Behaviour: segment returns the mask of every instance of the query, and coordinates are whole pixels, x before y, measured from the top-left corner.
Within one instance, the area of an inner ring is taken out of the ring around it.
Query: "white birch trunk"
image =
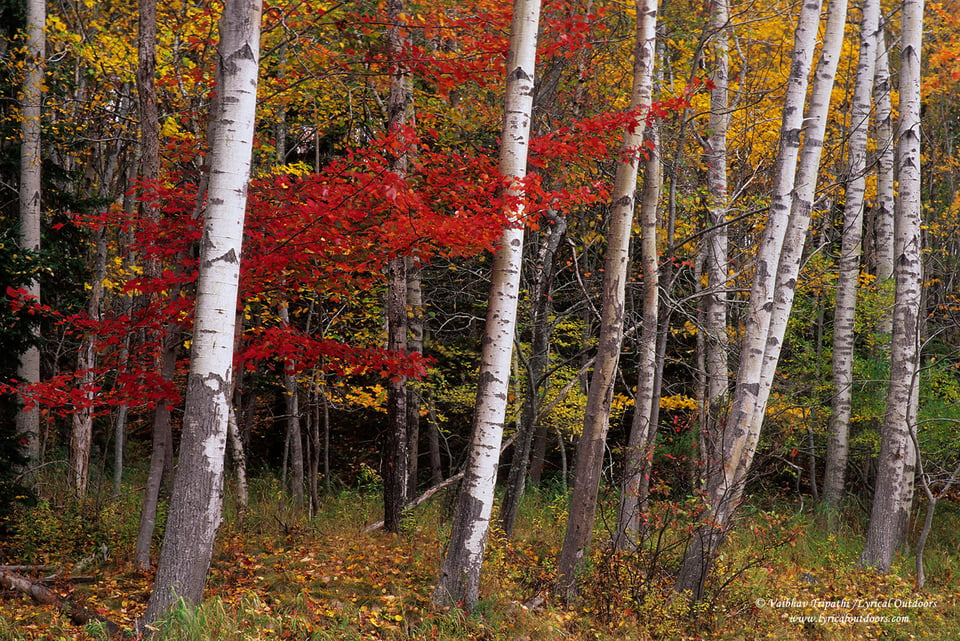
[[[823,41],[803,126],[803,147],[800,157],[792,197],[790,218],[780,257],[774,293],[774,305],[767,336],[761,372],[757,411],[752,417],[749,430],[749,443],[744,452],[746,464],[740,470],[741,476],[746,474],[759,437],[794,298],[804,245],[812,211],[827,120],[836,71],[842,49],[847,9],[847,0],[831,0],[828,10]]]
[[[889,573],[897,549],[903,541],[912,498],[916,452],[910,434],[916,427],[916,409],[919,364],[920,306],[922,278],[921,244],[920,93],[923,0],[904,0],[902,7],[902,32],[899,87],[900,100],[896,155],[899,189],[895,221],[895,268],[896,296],[893,314],[893,332],[891,344],[891,369],[878,463],[877,479],[865,546],[860,558],[860,564]]]
[[[728,50],[729,8],[726,0],[717,0],[711,4],[710,28],[715,33],[709,45],[714,54],[713,88],[711,94],[709,125],[710,132],[704,157],[707,168],[707,224],[711,230],[705,237],[703,262],[707,278],[707,294],[704,304],[704,336],[698,335],[698,340],[702,341],[704,380],[701,414],[701,457],[711,465],[718,465],[721,459],[722,423],[729,392],[727,312],[728,236],[726,221],[728,207],[726,150],[729,118],[729,67]]]
[[[471,443],[447,552],[433,598],[436,603],[472,608],[478,599],[480,574],[491,515],[506,410],[515,328],[523,244],[522,209],[522,203],[510,216],[516,223],[505,228],[494,258]],[[507,57],[505,102],[499,164],[501,174],[514,182],[508,189],[508,196],[519,198],[523,196],[519,180],[525,177],[534,86],[536,49],[540,10],[540,0],[515,0],[511,29],[510,50]]]
[[[859,282],[866,165],[866,150],[876,58],[877,31],[879,27],[880,6],[878,0],[865,0],[862,11],[859,58],[852,104],[846,194],[834,318],[832,369],[834,389],[824,476],[823,506],[832,524],[844,494],[845,473],[849,447],[849,426],[852,404],[856,293]]]
[[[881,28],[878,33],[877,54],[874,87],[877,182],[876,208],[874,214],[874,272],[879,286],[893,285],[892,281],[894,269],[894,211],[895,207],[894,186],[894,134],[892,117],[891,88],[888,51],[884,32]],[[877,328],[878,332],[889,335],[892,331],[892,313],[883,314]]]
[[[210,562],[214,540],[221,518],[225,450],[230,412],[233,349],[242,236],[255,121],[261,13],[261,0],[227,0],[221,20],[219,107],[212,141],[208,201],[202,240],[197,291],[197,302],[179,461],[155,585],[144,619],[151,624],[181,598],[194,605],[200,601]]]
[[[33,252],[39,252],[41,239],[41,128],[43,81],[45,65],[45,38],[46,6],[44,0],[26,0],[27,22],[27,56],[21,103],[21,133],[19,206],[20,228],[19,245],[21,249]],[[16,430],[26,442],[23,448],[28,469],[38,464],[40,452],[40,416],[38,407],[19,410],[16,419]],[[23,384],[28,385],[40,382],[40,348],[34,344],[21,354],[16,378]],[[26,288],[30,296],[38,303],[41,295],[39,281],[33,280]]]
[[[687,548],[675,588],[679,592],[688,592],[693,600],[700,599],[708,570],[717,549],[724,538],[728,524],[742,493],[742,483],[751,463],[768,390],[764,391],[762,372],[774,304],[777,274],[791,213],[790,197],[793,192],[803,124],[803,109],[819,23],[820,3],[816,1],[802,4],[791,57],[792,63],[786,92],[772,198],[767,222],[757,255],[749,303],[744,319],[745,330],[740,350],[740,362],[732,406],[722,436],[721,459],[705,460],[707,483],[704,511],[701,517],[703,524],[694,534]]]
[[[641,229],[640,256],[642,268],[642,308],[641,333],[638,350],[638,379],[633,417],[624,462],[624,475],[618,512],[618,524],[613,545],[619,550],[635,549],[646,520],[647,500],[654,442],[656,437],[656,426],[652,420],[654,404],[658,402],[656,386],[659,297],[659,258],[657,252],[657,216],[662,174],[660,163],[659,148],[649,151],[650,158],[645,160],[644,185],[640,211],[640,225]],[[648,137],[658,148],[660,143],[656,122],[648,129]]]
[[[636,4],[637,19],[631,100],[629,110],[635,113],[634,126],[627,128],[619,150],[617,168],[611,198],[611,209],[604,266],[599,344],[590,384],[582,434],[578,440],[575,468],[575,485],[572,493],[565,537],[559,557],[557,590],[566,598],[574,596],[576,589],[576,574],[592,538],[600,476],[614,385],[623,335],[625,288],[629,258],[629,243],[634,213],[637,176],[645,122],[652,96],[657,12],[657,0],[638,0]]]

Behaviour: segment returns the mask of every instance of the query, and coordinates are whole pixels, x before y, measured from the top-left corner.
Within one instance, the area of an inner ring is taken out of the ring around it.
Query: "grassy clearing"
[[[241,520],[229,505],[212,565],[207,598],[199,609],[179,608],[159,625],[159,638],[173,640],[442,640],[679,639],[780,640],[960,639],[960,574],[960,507],[945,503],[927,554],[928,587],[920,593],[913,589],[913,557],[903,559],[893,575],[883,576],[856,568],[861,543],[860,526],[848,525],[835,535],[824,535],[809,514],[793,514],[788,503],[771,511],[745,509],[741,523],[723,552],[708,586],[706,602],[693,612],[670,592],[670,578],[682,549],[671,523],[652,522],[650,541],[638,555],[619,555],[604,547],[602,530],[583,578],[582,600],[567,607],[552,598],[549,591],[565,519],[565,495],[555,492],[531,493],[524,503],[514,540],[495,530],[490,537],[480,606],[472,614],[431,608],[430,596],[440,564],[449,519],[448,506],[441,496],[410,517],[406,536],[361,533],[364,525],[379,518],[379,499],[372,493],[345,492],[325,500],[320,514],[308,520],[282,501],[275,482],[263,481],[255,485],[254,506]],[[124,547],[138,516],[129,504],[72,509],[48,504],[22,516],[22,535],[3,541],[1,561],[69,564],[106,545],[113,551],[84,572],[97,576],[94,584],[75,585],[62,581],[52,587],[129,628],[146,607],[152,576],[129,571]],[[34,605],[27,597],[7,592],[0,599],[0,639],[105,639],[98,627],[75,628],[53,609]],[[659,516],[674,518],[683,511],[672,505]]]

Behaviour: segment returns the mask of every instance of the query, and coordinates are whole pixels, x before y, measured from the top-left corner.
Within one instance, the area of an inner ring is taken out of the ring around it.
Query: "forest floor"
[[[404,536],[362,532],[366,524],[377,520],[380,503],[376,495],[348,491],[324,500],[320,513],[310,520],[285,504],[275,481],[256,482],[250,509],[242,519],[228,506],[212,565],[205,601],[198,610],[179,609],[159,625],[163,640],[465,640],[658,639],[897,640],[960,640],[960,505],[942,502],[926,556],[927,586],[920,592],[914,588],[913,557],[901,558],[893,574],[882,576],[855,566],[862,542],[860,522],[826,536],[810,516],[788,501],[767,507],[747,506],[735,534],[726,545],[706,589],[707,599],[692,612],[684,600],[672,598],[669,581],[682,547],[675,521],[683,506],[672,506],[654,514],[647,543],[639,554],[617,556],[603,545],[602,517],[595,550],[582,578],[583,597],[567,606],[550,595],[554,564],[564,528],[566,498],[562,492],[533,492],[526,500],[513,539],[494,529],[489,541],[480,604],[473,613],[437,610],[429,604],[449,526],[450,501],[439,495],[410,516]],[[146,607],[153,576],[130,569],[138,516],[136,495],[125,498],[80,507],[43,502],[20,517],[16,534],[0,539],[0,564],[43,564],[65,569],[48,587],[130,630]],[[98,623],[75,627],[52,606],[40,606],[21,593],[0,590],[0,640],[107,638]],[[661,526],[658,518],[668,515],[672,521]]]

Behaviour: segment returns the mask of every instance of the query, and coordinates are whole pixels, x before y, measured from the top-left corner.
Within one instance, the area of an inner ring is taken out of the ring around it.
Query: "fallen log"
[[[404,510],[410,510],[417,507],[441,490],[461,480],[466,473],[462,470],[452,476],[444,480],[423,492],[420,496],[405,506]],[[364,534],[373,532],[383,527],[386,523],[382,520],[365,527],[363,531]],[[515,441],[520,432],[516,432],[500,446],[500,450],[501,454]]]
[[[85,625],[92,621],[98,621],[104,624],[109,637],[118,636],[121,630],[119,626],[107,618],[83,607],[59,595],[45,586],[11,570],[0,568],[0,586],[27,594],[38,603],[46,605],[53,605],[69,617],[72,624],[77,625]]]
[[[0,570],[4,570],[21,573],[24,572],[46,572],[60,569],[59,566],[42,564],[43,565],[25,565],[20,564],[16,565],[0,565]]]

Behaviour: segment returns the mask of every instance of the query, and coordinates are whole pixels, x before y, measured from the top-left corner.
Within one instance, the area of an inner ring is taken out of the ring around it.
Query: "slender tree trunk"
[[[920,304],[922,277],[921,243],[920,90],[923,0],[904,0],[902,8],[902,27],[899,90],[900,100],[896,155],[899,188],[895,220],[895,270],[896,296],[893,314],[893,332],[891,344],[891,367],[886,409],[882,427],[877,479],[865,546],[859,563],[886,572],[890,571],[896,550],[903,542],[912,499],[916,452],[911,434],[916,428],[917,397],[919,364]]]
[[[836,515],[844,495],[845,475],[849,446],[849,426],[852,404],[856,293],[859,281],[865,183],[867,137],[875,72],[877,33],[879,26],[880,7],[878,0],[866,0],[863,5],[858,66],[852,107],[846,194],[834,318],[832,368],[834,389],[824,476],[823,508],[831,525],[836,525]]]
[[[791,213],[790,195],[793,191],[803,123],[803,108],[819,22],[820,2],[809,2],[802,5],[791,58],[792,62],[785,101],[770,213],[758,251],[741,349],[741,358],[732,406],[727,418],[718,453],[711,453],[711,446],[702,452],[706,481],[705,506],[700,518],[702,525],[695,530],[686,550],[675,587],[676,591],[689,594],[693,601],[701,598],[705,579],[717,549],[725,537],[729,522],[742,495],[743,485],[759,436],[758,428],[765,408],[766,396],[762,371],[773,309],[777,274]]]
[[[193,605],[200,601],[208,572],[215,537],[221,518],[225,450],[229,420],[233,349],[243,225],[256,108],[261,10],[260,0],[227,0],[220,23],[220,98],[211,150],[209,196],[202,241],[197,290],[197,303],[179,461],[155,585],[144,619],[150,625],[181,598]]]
[[[231,406],[229,415],[228,436],[230,443],[231,455],[235,468],[237,491],[237,507],[241,517],[247,511],[249,504],[249,496],[246,472],[246,456],[243,442],[238,425],[235,408]]]
[[[557,249],[566,229],[566,218],[549,212],[549,224],[538,254],[532,288],[531,353],[527,362],[527,378],[519,428],[521,432],[514,447],[505,492],[500,511],[500,524],[508,537],[512,534],[525,486],[532,442],[539,425],[540,402],[546,385],[546,373],[549,361],[549,345],[551,330],[549,315],[553,280],[555,272],[554,263]]]
[[[406,283],[409,337],[407,348],[412,353],[423,354],[424,344],[424,323],[421,270],[417,260],[411,257],[405,257],[407,284]],[[416,387],[408,386],[406,411],[407,415],[408,449],[408,481],[407,498],[417,496],[420,452],[420,415],[421,399],[420,392]]]
[[[309,430],[310,454],[309,459],[308,486],[311,510],[311,516],[315,517],[318,513],[320,508],[319,483],[321,449],[320,424],[321,420],[320,403],[320,393],[318,387],[314,384],[310,395],[309,410]]]
[[[122,482],[127,420],[129,415],[129,406],[125,401],[118,409],[115,425],[113,484],[114,497],[119,497],[121,490]],[[127,216],[132,218],[136,205],[136,200],[133,189],[135,182],[137,168],[137,162],[133,160],[127,164],[126,188],[123,200],[123,211]],[[131,332],[127,332],[121,345],[118,360],[118,371],[126,373],[129,363],[130,348],[133,337]],[[132,263],[129,248],[133,241],[134,233],[132,229],[120,232],[120,242],[124,250],[123,268],[128,270]],[[120,301],[124,315],[131,315],[133,310],[133,297],[125,294]]]
[[[45,63],[45,41],[46,5],[44,0],[26,0],[27,58],[22,90],[19,207],[20,226],[18,243],[21,249],[32,252],[39,252],[41,239],[41,129],[43,82]],[[23,440],[23,452],[28,470],[37,465],[40,457],[40,419],[39,408],[35,406],[29,409],[23,408],[17,413],[16,427]],[[21,354],[17,371],[17,379],[26,385],[40,383],[40,346],[34,344]],[[25,289],[35,302],[40,302],[40,285],[38,280],[32,280]],[[36,341],[40,338],[38,328],[32,331]]]
[[[406,376],[392,376],[388,384],[388,423],[383,477],[384,483],[384,511],[385,529],[389,532],[400,532],[401,518],[407,503],[408,475],[408,456],[407,395],[408,386]],[[390,259],[388,270],[388,349],[398,354],[405,354],[407,345],[406,274],[403,256]]]
[[[624,462],[624,475],[618,513],[618,524],[613,546],[620,551],[636,549],[646,522],[650,476],[657,425],[653,421],[655,405],[660,401],[657,395],[657,356],[659,297],[659,257],[657,251],[657,217],[662,178],[658,128],[657,123],[653,123],[648,130],[648,138],[654,146],[644,164],[644,184],[640,210],[641,244],[640,248],[643,283],[641,334],[638,349],[638,378],[634,412]]]
[[[323,467],[324,487],[325,495],[332,495],[332,484],[330,462],[330,436],[331,428],[329,410],[329,401],[325,393],[321,392],[322,411],[323,423]]]
[[[406,376],[391,376],[388,385],[388,421],[384,470],[384,511],[385,529],[390,532],[400,532],[402,513],[406,506],[408,495],[409,429],[408,422],[408,386]],[[398,143],[403,145],[411,96],[408,87],[408,72],[401,60],[408,39],[404,34],[404,0],[389,0],[387,7],[390,25],[387,34],[389,54],[391,58],[391,80],[388,104],[388,131],[398,138]],[[388,266],[388,294],[387,309],[388,349],[399,354],[406,353],[408,328],[406,263],[403,255],[390,258]],[[390,159],[390,169],[401,180],[406,178],[408,166],[407,151],[402,151]]]
[[[572,598],[576,591],[576,575],[592,537],[601,469],[614,385],[622,341],[630,233],[633,221],[635,196],[645,120],[651,104],[657,13],[657,0],[638,0],[636,5],[637,17],[632,91],[629,109],[634,116],[634,126],[626,128],[619,152],[613,192],[604,268],[600,334],[596,360],[590,384],[583,429],[577,444],[574,488],[572,493],[565,537],[558,561],[557,591],[565,598]]]
[[[285,369],[283,377],[284,387],[284,400],[286,416],[286,435],[288,451],[290,490],[295,505],[301,507],[304,502],[304,487],[305,481],[303,448],[299,396],[299,387],[296,371],[296,364],[291,360],[287,360],[284,365]],[[286,326],[290,326],[289,309],[288,303],[282,302],[279,312],[281,320]]]
[[[892,117],[891,90],[888,53],[884,30],[880,28],[877,35],[877,55],[873,93],[875,106],[875,129],[877,153],[877,187],[876,208],[874,214],[874,271],[878,283],[882,286],[888,284],[893,288],[894,260],[894,211],[895,207],[894,186],[894,134]],[[881,316],[877,331],[883,334],[891,334],[893,313],[886,313]]]
[[[151,458],[141,511],[134,560],[135,566],[142,571],[150,570],[150,555],[156,520],[156,512],[165,472],[172,467],[172,461],[168,460],[172,449],[171,408],[167,399],[160,399],[154,410],[152,425],[152,443]],[[176,369],[176,348],[162,344],[161,378],[166,381],[172,380]],[[180,336],[177,330],[165,332],[168,340],[173,336]]]
[[[96,380],[96,334],[92,331],[87,331],[81,343],[78,358],[78,369],[82,372],[80,385],[83,392],[84,404],[75,411],[72,418],[72,428],[70,446],[70,460],[71,484],[77,497],[82,499],[86,492],[89,476],[89,461],[92,438],[96,393],[94,388]],[[94,260],[95,268],[88,304],[87,312],[91,320],[99,322],[104,292],[103,283],[106,277],[107,246],[105,229],[101,227],[95,231]]]
[[[713,89],[711,89],[710,132],[704,157],[707,167],[707,225],[711,230],[704,239],[704,267],[707,277],[708,293],[704,302],[703,322],[704,378],[700,448],[706,467],[721,465],[724,420],[729,394],[727,313],[728,237],[726,220],[728,207],[727,178],[727,132],[729,120],[728,34],[729,8],[727,0],[718,0],[711,4],[710,27],[714,34],[709,46],[714,56]]]
[[[441,437],[439,427],[439,422],[436,415],[434,399],[432,393],[428,390],[426,397],[428,425],[428,444],[430,460],[431,480],[432,484],[435,485],[443,481],[443,470],[440,443]]]
[[[149,183],[156,183],[159,179],[159,121],[155,83],[156,13],[156,0],[139,0],[139,33],[137,83],[140,117],[141,179]],[[138,568],[145,571],[150,568],[150,552],[156,518],[156,511],[165,470],[171,469],[172,436],[170,425],[170,408],[167,399],[160,399],[153,412],[152,427],[152,449],[150,467],[141,512],[134,562]],[[162,380],[169,382],[173,380],[179,339],[179,327],[169,322],[159,337],[159,355],[157,364]],[[141,216],[159,224],[159,205],[152,198],[141,200]],[[160,277],[160,267],[156,258],[148,258],[146,268],[147,275],[152,278]]]
[[[511,224],[505,227],[493,263],[472,436],[448,548],[433,599],[438,604],[459,606],[471,609],[477,602],[481,569],[491,514],[505,418],[515,330],[523,244],[523,226]],[[515,0],[507,65],[503,129],[501,138],[499,172],[511,182],[506,194],[519,203],[509,214],[513,222],[521,220],[523,191],[519,181],[525,176],[534,85],[536,48],[540,9],[540,0]]]

